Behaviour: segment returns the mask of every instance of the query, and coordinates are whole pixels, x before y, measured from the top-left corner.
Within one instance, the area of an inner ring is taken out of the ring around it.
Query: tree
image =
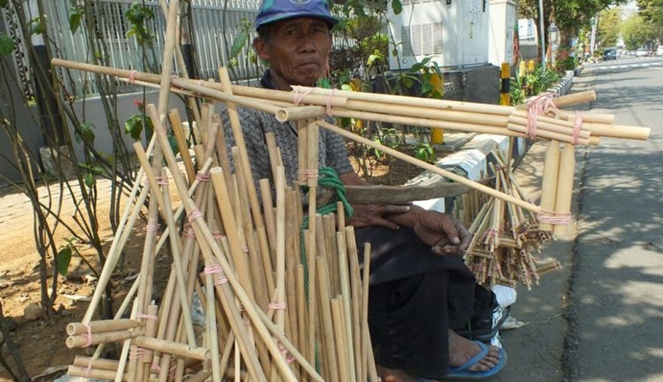
[[[603,48],[616,45],[620,32],[622,21],[621,17],[622,13],[622,8],[616,7],[601,12],[598,19],[599,21],[597,28],[597,45]]]
[[[639,14],[645,22],[649,23],[655,30],[656,37],[659,41],[663,41],[663,0],[637,0],[638,10]]]
[[[658,35],[658,28],[653,23],[646,21],[641,15],[635,15],[625,21],[622,29],[622,33],[627,49],[633,50],[646,45],[649,45],[653,39]]]
[[[543,0],[544,21],[544,35],[548,36],[548,28],[553,20],[560,31],[560,47],[568,47],[572,38],[578,35],[581,28],[589,26],[592,19],[600,12],[614,5],[624,4],[628,0]],[[521,0],[519,4],[519,12],[522,17],[535,19],[539,29],[539,0]]]

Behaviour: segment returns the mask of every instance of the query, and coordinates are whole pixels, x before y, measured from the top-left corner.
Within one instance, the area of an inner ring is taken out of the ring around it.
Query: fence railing
[[[143,71],[160,72],[166,26],[162,8],[158,1],[102,0],[93,2],[96,40],[98,50],[94,51],[90,49],[88,31],[81,27],[73,34],[69,29],[69,18],[73,8],[69,1],[44,1],[44,12],[47,19],[53,55],[60,58],[81,62],[90,62],[93,54],[102,58],[107,65],[118,68]],[[218,78],[218,68],[222,65],[229,66],[232,79],[237,80],[257,77],[262,69],[257,65],[251,64],[250,55],[252,51],[248,45],[231,63],[230,51],[233,42],[242,29],[253,34],[252,22],[259,6],[259,1],[251,0],[193,0],[190,8],[191,14],[180,17],[189,17],[194,28],[189,28],[193,34],[189,36],[186,28],[181,28],[177,37],[186,38],[193,42],[196,76],[201,79]],[[144,25],[153,35],[153,40],[149,47],[139,45],[134,37],[128,37],[127,33],[131,26],[125,15],[133,3],[137,3],[151,10],[155,17]],[[98,93],[95,77],[89,73],[77,72],[68,72],[67,85],[73,96],[91,95]],[[118,92],[131,92],[139,88],[123,82],[117,82]],[[180,74],[180,68],[176,65],[174,74]]]

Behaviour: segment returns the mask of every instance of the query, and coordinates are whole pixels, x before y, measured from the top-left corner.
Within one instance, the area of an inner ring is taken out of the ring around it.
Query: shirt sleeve
[[[324,129],[327,157],[326,155],[325,165],[332,168],[340,175],[354,171],[349,159],[345,143],[342,136]]]

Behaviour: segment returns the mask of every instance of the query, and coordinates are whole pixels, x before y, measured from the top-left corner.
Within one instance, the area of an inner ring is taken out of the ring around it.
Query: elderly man
[[[449,215],[424,210],[415,206],[379,205],[354,205],[354,214],[349,223],[355,227],[358,247],[368,241],[372,243],[369,301],[369,325],[379,374],[384,381],[398,382],[453,377],[479,378],[496,374],[504,364],[504,351],[465,339],[455,334],[452,329],[462,327],[472,314],[475,285],[474,277],[464,264],[461,256],[469,244],[471,234]],[[257,38],[252,42],[258,56],[270,64],[260,82],[261,87],[288,91],[294,85],[313,86],[325,73],[332,44],[330,29],[339,21],[331,15],[327,0],[264,0],[256,19]],[[281,151],[287,180],[291,183],[297,178],[297,130],[293,123],[278,123],[274,116],[241,107],[239,111],[254,178],[272,178],[265,135],[273,132]],[[319,164],[334,168],[345,185],[367,184],[353,171],[341,136],[321,129],[319,145]],[[233,144],[232,136],[226,133],[229,144]]]

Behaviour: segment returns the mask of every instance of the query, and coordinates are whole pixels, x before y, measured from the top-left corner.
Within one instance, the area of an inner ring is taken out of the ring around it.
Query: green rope
[[[353,208],[347,200],[345,187],[335,170],[330,167],[320,167],[318,171],[318,186],[330,189],[334,191],[334,196],[329,204],[320,207],[315,210],[317,214],[325,215],[337,212],[337,204],[340,200],[343,206],[345,214],[349,219],[353,213]],[[309,215],[307,214],[303,219],[302,225],[300,231],[300,243],[301,263],[304,267],[304,282],[307,302],[308,304],[309,284],[309,279],[304,238],[304,231],[309,228]],[[308,192],[308,186],[301,186],[304,193]]]

